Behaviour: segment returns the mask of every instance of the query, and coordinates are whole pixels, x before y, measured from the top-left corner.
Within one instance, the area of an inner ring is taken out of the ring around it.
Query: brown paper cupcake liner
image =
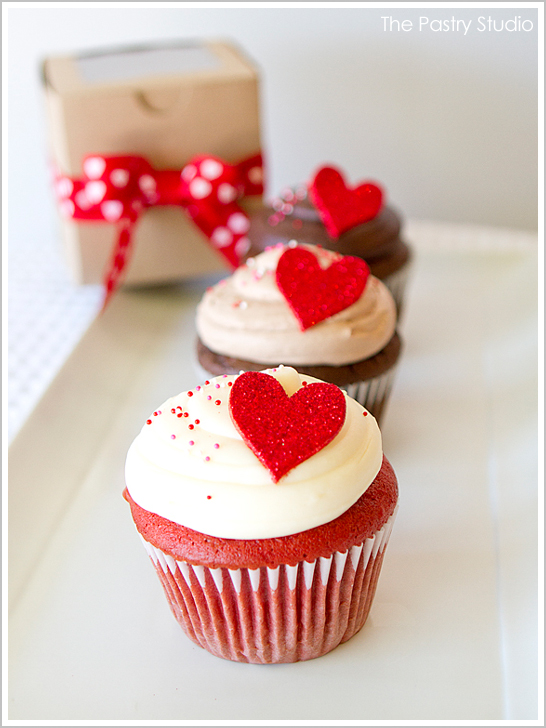
[[[355,545],[344,553],[336,552],[327,558],[321,557],[311,562],[303,561],[293,566],[285,564],[272,568],[247,569],[211,568],[176,560],[141,538],[159,576],[172,612],[189,638],[216,656],[235,661],[254,663],[285,663],[312,659],[323,655],[354,636],[363,626],[370,610],[386,548],[396,513],[396,509],[380,530],[362,543]]]

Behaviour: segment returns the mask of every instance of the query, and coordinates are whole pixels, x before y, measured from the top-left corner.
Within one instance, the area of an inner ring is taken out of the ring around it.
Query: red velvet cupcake
[[[288,366],[271,370],[219,377],[167,401],[149,418],[127,454],[125,499],[129,502],[134,522],[160,579],[173,614],[190,639],[221,658],[252,663],[278,663],[312,659],[328,652],[360,631],[369,613],[397,506],[398,492],[395,474],[382,452],[380,433],[374,418],[336,386],[304,377]]]

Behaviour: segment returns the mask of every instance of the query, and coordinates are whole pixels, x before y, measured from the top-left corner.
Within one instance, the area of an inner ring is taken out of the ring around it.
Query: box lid
[[[45,59],[43,65],[43,78],[45,86],[61,95],[99,94],[110,91],[140,91],[160,85],[164,87],[174,87],[194,83],[196,79],[253,78],[256,74],[256,68],[244,54],[231,43],[218,41],[190,41],[156,45],[121,47],[69,56],[58,56]]]

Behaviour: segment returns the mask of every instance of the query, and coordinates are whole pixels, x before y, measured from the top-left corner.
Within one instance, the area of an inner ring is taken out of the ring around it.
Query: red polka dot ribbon
[[[111,222],[118,226],[118,235],[104,279],[106,303],[120,283],[127,266],[132,246],[133,229],[144,209],[158,205],[177,205],[182,207],[215,248],[220,252],[234,269],[239,265],[250,244],[246,234],[249,228],[249,218],[237,202],[244,196],[263,194],[263,158],[258,154],[234,165],[210,155],[196,156],[180,170],[155,170],[145,158],[138,156],[110,156],[90,155],[83,159],[83,177],[78,179],[60,175],[56,177],[55,186],[62,215],[74,220]]]

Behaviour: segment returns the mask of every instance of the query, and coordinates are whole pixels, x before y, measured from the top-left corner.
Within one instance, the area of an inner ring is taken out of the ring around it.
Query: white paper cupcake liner
[[[396,365],[383,374],[373,378],[342,386],[341,387],[349,396],[357,401],[369,411],[377,420],[380,424],[391,391],[395,375]],[[215,376],[203,368],[195,356],[195,370],[199,377],[199,381],[205,381]]]
[[[373,378],[355,383],[342,387],[346,391],[349,396],[357,401],[375,417],[380,424],[393,384],[396,367],[393,367],[383,374]]]
[[[405,293],[412,266],[410,261],[399,270],[381,280],[391,293],[395,302],[399,318],[400,318],[403,308]]]
[[[177,561],[141,538],[159,576],[173,614],[190,639],[213,654],[229,660],[254,663],[284,663],[312,659],[327,653],[356,634],[362,627],[368,615],[376,588],[384,554],[397,510],[372,537],[342,553],[337,552],[326,558],[319,558],[312,562],[303,561],[293,566],[284,564],[273,568],[246,569],[210,568]]]

